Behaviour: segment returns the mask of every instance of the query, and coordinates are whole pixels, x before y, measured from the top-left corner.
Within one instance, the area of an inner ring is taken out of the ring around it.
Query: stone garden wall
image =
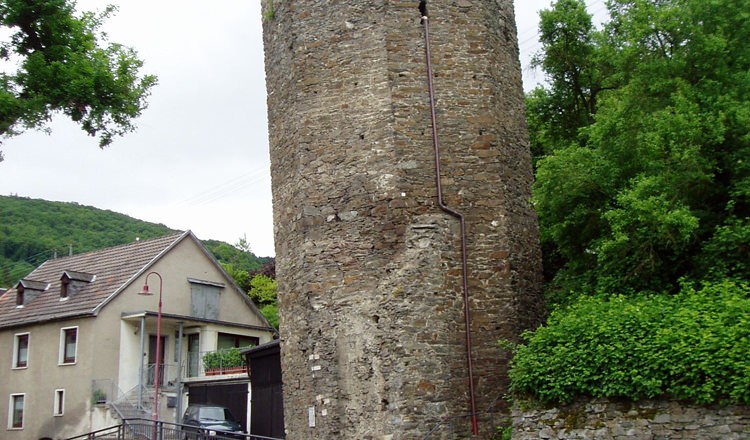
[[[703,406],[689,405],[674,401],[619,402],[604,400],[595,400],[588,402],[581,402],[558,408],[536,409],[513,409],[513,440],[550,439],[642,440],[717,440],[750,439],[750,407],[734,406]]]

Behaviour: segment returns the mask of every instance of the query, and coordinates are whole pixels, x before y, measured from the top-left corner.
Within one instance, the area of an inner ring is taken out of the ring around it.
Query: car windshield
[[[219,407],[206,407],[200,409],[200,419],[207,420],[219,420],[221,421],[226,420],[233,421],[234,419],[232,415],[228,409]]]

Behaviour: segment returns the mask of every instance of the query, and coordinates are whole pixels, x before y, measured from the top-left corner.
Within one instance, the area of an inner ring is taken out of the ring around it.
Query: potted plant
[[[244,359],[238,348],[231,348],[229,349],[221,350],[204,354],[203,359],[204,368],[207,375],[229,374],[246,372],[246,368],[244,364]]]
[[[203,363],[204,369],[207,375],[214,375],[219,374],[221,365],[221,361],[219,352],[209,352],[204,354],[202,359]]]
[[[107,400],[107,393],[103,390],[99,389],[95,389],[92,394],[92,403],[95,404],[105,404]]]
[[[237,373],[242,373],[246,371],[245,363],[244,358],[240,353],[239,348],[231,348],[231,349],[221,352],[222,356],[222,369],[224,370],[224,374]]]

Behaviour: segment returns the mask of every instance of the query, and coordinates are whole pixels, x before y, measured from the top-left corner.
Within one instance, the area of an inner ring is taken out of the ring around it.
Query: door
[[[149,335],[148,365],[147,386],[154,386],[155,382],[156,350],[156,343],[157,339],[155,335]],[[165,357],[166,337],[161,335],[160,348],[160,364],[159,385],[163,386],[164,370],[164,361]]]
[[[282,390],[282,381],[280,359],[280,350],[278,342],[269,344],[268,348],[253,351],[249,355],[250,370],[252,375],[251,382],[251,434],[261,436],[279,438],[285,438]]]
[[[187,377],[198,377],[200,374],[200,336],[198,333],[188,334],[188,368]]]

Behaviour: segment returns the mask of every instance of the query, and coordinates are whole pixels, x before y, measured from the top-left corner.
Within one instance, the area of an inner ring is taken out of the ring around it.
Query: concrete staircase
[[[142,405],[139,409],[138,404],[138,387],[135,388],[121,395],[117,400],[110,402],[110,409],[113,413],[113,415],[123,421],[126,419],[137,418],[149,419],[151,416],[155,399],[154,389],[143,387],[141,397]]]

